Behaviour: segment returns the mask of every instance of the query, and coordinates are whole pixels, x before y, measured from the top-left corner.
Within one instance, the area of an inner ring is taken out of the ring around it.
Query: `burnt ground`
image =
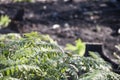
[[[76,0],[72,2],[68,2],[56,1],[56,2],[49,0],[49,2],[45,2],[27,3],[11,3],[3,4],[5,3],[0,4],[0,10],[4,12],[3,13],[9,15],[12,20],[12,21],[7,28],[2,28],[0,31],[0,33],[4,34],[5,33],[16,32],[21,34],[25,32],[37,31],[43,34],[49,34],[53,39],[57,40],[60,45],[64,46],[68,43],[70,43],[74,44],[74,41],[79,38],[85,42],[90,44],[97,45],[99,42],[104,47],[101,52],[111,60],[117,64],[119,64],[117,61],[117,60],[113,55],[114,52],[117,52],[119,56],[119,53],[115,47],[115,45],[116,45],[120,44],[120,34],[118,31],[120,27],[120,2],[112,2],[103,0],[97,1],[96,1]]]

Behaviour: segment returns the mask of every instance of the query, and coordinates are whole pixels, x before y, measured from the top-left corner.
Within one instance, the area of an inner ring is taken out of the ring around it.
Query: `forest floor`
[[[83,41],[87,43],[96,44],[98,43],[103,44],[104,49],[103,50],[106,56],[116,62],[116,58],[113,55],[114,51],[115,52],[119,53],[115,47],[115,45],[116,45],[120,44],[120,32],[118,32],[120,27],[120,3],[114,3],[102,1],[94,2],[92,1],[86,2],[86,0],[75,0],[75,2],[64,2],[60,1],[56,2],[52,1],[46,2],[26,3],[9,3],[5,4],[5,3],[0,4],[0,10],[4,11],[12,20],[21,7],[24,11],[23,20],[17,21],[18,22],[14,24],[13,28],[4,28],[0,30],[0,33],[20,32],[21,33],[35,31],[37,31],[43,34],[48,34],[55,40],[59,42],[57,43],[63,46],[64,46],[68,43],[70,43],[74,44],[74,42],[75,40],[80,38]],[[14,29],[16,26],[17,28],[18,29]],[[14,23],[15,19],[13,22]]]

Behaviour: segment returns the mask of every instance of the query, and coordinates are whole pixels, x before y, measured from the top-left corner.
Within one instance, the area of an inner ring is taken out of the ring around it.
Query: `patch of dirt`
[[[11,17],[12,21],[8,27],[0,30],[1,33],[18,32],[22,33],[21,34],[25,32],[37,31],[43,34],[49,34],[53,39],[57,40],[60,45],[64,46],[68,43],[70,43],[74,44],[74,42],[75,40],[80,38],[81,39],[85,42],[90,43],[102,43],[104,47],[103,51],[106,56],[111,59],[116,63],[118,64],[120,63],[116,62],[116,58],[113,55],[114,52],[117,52],[117,49],[113,46],[120,44],[120,33],[117,31],[120,30],[120,2],[113,2],[101,0],[99,1],[95,1],[77,0],[71,0],[66,2],[62,1],[51,1],[47,2],[27,3],[16,3],[0,4],[0,10]],[[19,12],[22,8],[24,11],[23,10],[24,15],[23,16],[21,12]],[[15,18],[15,16],[20,16],[17,18]],[[21,18],[23,19],[19,19],[19,17]]]

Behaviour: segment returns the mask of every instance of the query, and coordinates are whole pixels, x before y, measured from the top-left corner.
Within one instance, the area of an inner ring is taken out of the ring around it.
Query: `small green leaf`
[[[0,25],[5,26],[5,27],[8,26],[8,25],[11,21],[9,17],[7,15],[3,16],[3,14],[0,18]]]
[[[6,75],[10,75],[10,70],[9,69],[6,71]]]
[[[74,46],[70,44],[67,44],[65,49],[68,50],[76,51],[74,50],[78,49]]]
[[[85,51],[86,47],[85,48],[85,43],[84,43],[79,39],[75,41],[75,46],[71,44],[67,44],[65,49],[67,50],[74,51],[72,52],[80,55],[78,56],[82,56],[80,57],[84,56]]]
[[[81,57],[84,56],[85,50],[85,43],[84,43],[79,39],[77,40],[76,41],[76,45],[78,53]]]

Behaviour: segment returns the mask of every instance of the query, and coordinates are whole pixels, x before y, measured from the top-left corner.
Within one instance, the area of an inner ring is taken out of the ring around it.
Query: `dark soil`
[[[4,12],[4,14],[5,14],[9,15],[12,20],[12,21],[7,28],[2,28],[0,31],[2,33],[18,32],[22,34],[22,33],[26,32],[37,31],[43,34],[49,34],[53,39],[57,40],[60,45],[64,46],[68,43],[74,43],[75,40],[80,38],[81,39],[88,44],[95,44],[93,45],[100,43],[104,47],[102,50],[103,54],[106,56],[115,63],[118,64],[117,60],[113,55],[114,52],[117,52],[119,56],[119,53],[115,47],[115,45],[116,45],[120,44],[120,34],[118,31],[120,28],[120,2],[113,2],[101,0],[99,1],[93,1],[79,0],[75,0],[67,2],[57,1],[53,1],[49,0],[48,2],[24,3],[11,3],[3,4],[5,3],[0,4],[0,10]]]

